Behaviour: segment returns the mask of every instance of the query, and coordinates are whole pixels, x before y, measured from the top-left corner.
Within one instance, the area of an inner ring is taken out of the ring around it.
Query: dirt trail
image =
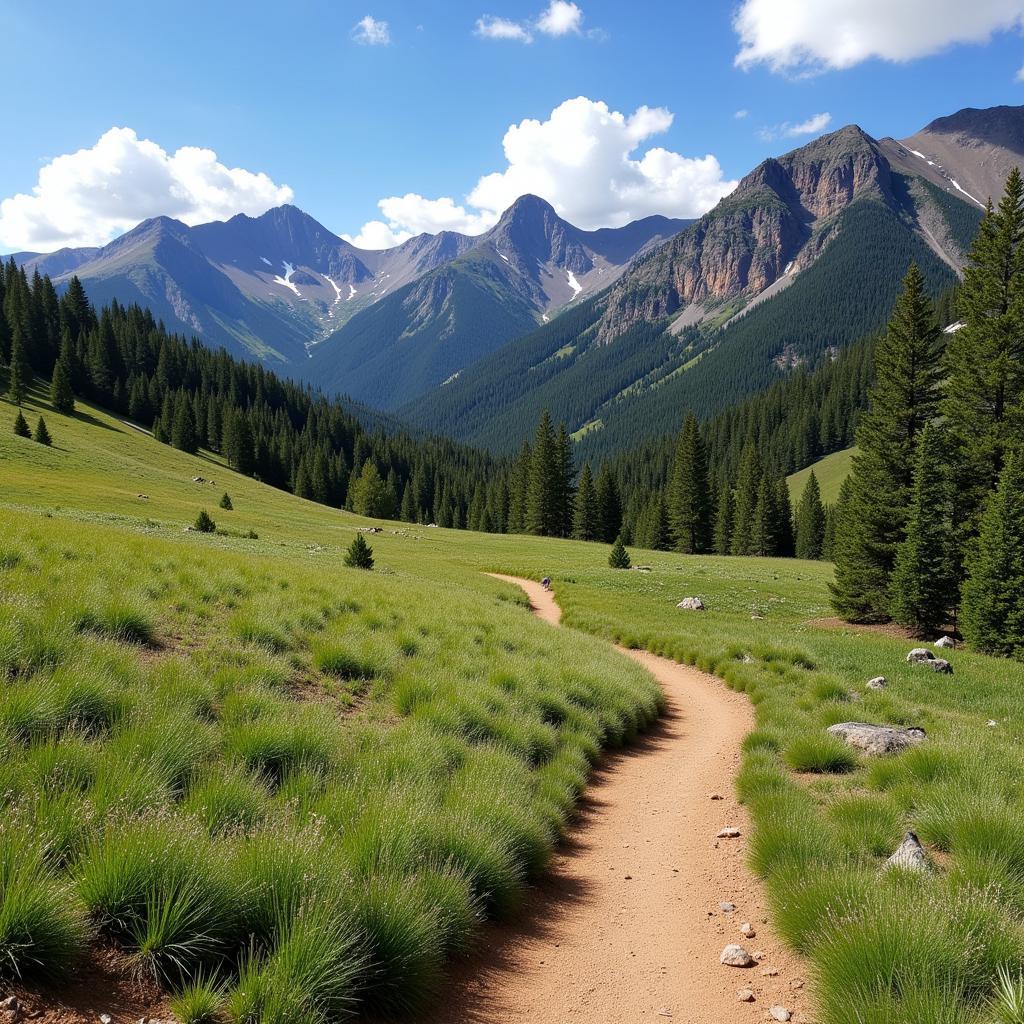
[[[627,1024],[671,1018],[693,1022],[766,1021],[774,1004],[791,1010],[794,1021],[807,1020],[802,964],[770,929],[763,887],[744,864],[749,818],[732,793],[742,739],[754,722],[749,702],[714,677],[645,652],[619,649],[656,676],[666,695],[667,710],[656,726],[628,748],[605,759],[594,775],[569,838],[557,851],[548,874],[531,892],[528,908],[513,924],[487,926],[473,956],[459,965],[434,1024],[561,1024],[576,1020],[590,1024]],[[557,626],[561,614],[553,595],[531,581],[496,576],[525,590],[537,616]],[[718,959],[724,945],[735,942],[765,954],[758,965],[747,970],[721,966]],[[724,826],[739,827],[739,839],[716,839]],[[737,992],[746,987],[756,993],[754,1003],[738,1002]],[[747,921],[757,934],[748,940],[738,930]],[[736,904],[735,912],[722,912],[723,901]]]

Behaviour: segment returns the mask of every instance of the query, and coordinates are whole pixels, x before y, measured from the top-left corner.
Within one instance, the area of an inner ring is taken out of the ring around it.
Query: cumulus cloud
[[[377,20],[368,14],[358,21],[351,31],[351,36],[353,40],[362,45],[389,45],[391,41],[389,25],[387,21]]]
[[[474,32],[478,36],[489,39],[500,40],[510,40],[528,43],[533,42],[533,36],[522,24],[498,17],[485,15],[477,20]]]
[[[687,218],[703,214],[737,184],[726,179],[715,156],[688,157],[656,145],[643,150],[642,144],[671,127],[674,114],[663,108],[642,106],[628,116],[610,109],[605,103],[581,96],[558,105],[546,120],[526,119],[507,128],[503,141],[506,167],[482,176],[461,205],[450,198],[428,199],[414,193],[382,199],[378,204],[386,219],[371,221],[349,241],[368,247],[396,244],[415,233],[447,229],[473,234],[487,230],[520,195],[533,193],[549,201],[563,218],[584,229],[621,225],[653,213]]]
[[[746,119],[749,115],[749,110],[745,109],[740,109],[734,112],[734,119],[739,120]]]
[[[741,44],[734,63],[743,68],[764,63],[777,72],[804,74],[851,67],[872,57],[899,63],[932,54],[958,43],[984,43],[996,32],[1020,28],[1024,20],[1024,0],[897,0],[743,0],[733,20]]]
[[[0,202],[0,243],[9,248],[47,251],[66,246],[101,245],[148,217],[167,215],[191,224],[227,218],[241,212],[256,216],[293,198],[292,188],[274,183],[266,174],[224,166],[211,149],[184,146],[171,154],[149,139],[140,139],[132,129],[115,127],[106,132],[93,147],[55,158],[41,168],[31,194],[17,194]]]
[[[575,3],[568,0],[550,0],[548,7],[532,21],[518,22],[492,15],[484,15],[476,21],[474,33],[482,38],[517,41],[528,44],[533,42],[535,31],[555,38],[572,34],[580,35],[584,16],[581,8]],[[593,30],[586,35],[591,38],[599,39],[605,36],[602,30]]]
[[[560,36],[580,32],[583,16],[583,12],[577,4],[563,0],[551,0],[548,7],[536,21],[536,28],[543,33],[553,36]]]

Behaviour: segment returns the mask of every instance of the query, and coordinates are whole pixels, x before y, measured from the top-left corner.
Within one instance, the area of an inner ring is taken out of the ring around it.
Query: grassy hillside
[[[849,448],[827,455],[810,466],[788,476],[787,481],[791,499],[794,505],[799,501],[811,472],[815,473],[820,487],[823,502],[827,504],[834,503],[838,498],[841,485],[852,469],[852,457],[857,449]]]
[[[558,836],[599,745],[624,739],[650,716],[656,700],[648,678],[586,633],[700,664],[751,696],[759,724],[747,740],[738,788],[754,813],[753,865],[767,878],[779,929],[810,961],[821,1024],[982,1024],[1000,971],[1024,964],[1024,763],[1024,666],[953,650],[951,677],[907,665],[909,641],[886,633],[835,627],[827,617],[830,567],[819,563],[632,553],[651,572],[614,572],[601,545],[380,524],[372,575],[343,568],[341,555],[362,521],[237,477],[212,460],[189,458],[91,409],[73,420],[47,413],[54,450],[11,436],[12,408],[0,401],[0,583],[0,664],[8,679],[0,704],[9,755],[1,765],[11,827],[0,831],[7,894],[0,920],[3,962],[58,968],[96,934],[113,936],[143,973],[175,987],[180,969],[239,952],[236,935],[253,932],[258,942],[229,972],[228,1014],[233,1020],[276,1021],[273,999],[317,999],[302,1008],[309,1020],[347,1004],[392,1011],[417,1003],[436,987],[442,958],[466,941],[479,914],[505,913]],[[860,757],[828,736],[826,726],[849,719],[925,728],[925,743],[893,758]],[[553,577],[569,630],[558,632],[528,619],[514,590],[482,576],[484,570]],[[908,827],[927,844],[932,870],[922,874],[880,871]],[[182,532],[204,506],[229,535]],[[690,593],[704,598],[706,613],[680,613],[675,604]],[[317,981],[288,988],[300,966]],[[865,681],[881,673],[888,688],[867,691]],[[215,507],[227,489],[236,511]]]

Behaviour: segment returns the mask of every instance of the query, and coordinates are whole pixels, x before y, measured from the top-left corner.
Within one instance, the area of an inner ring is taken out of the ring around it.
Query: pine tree
[[[44,418],[40,415],[35,429],[33,437],[36,442],[48,446],[52,446],[52,439],[45,422]]]
[[[67,415],[73,414],[75,405],[71,379],[71,369],[62,356],[55,364],[51,381],[50,394],[51,403],[57,412]]]
[[[613,542],[621,533],[623,529],[622,505],[618,487],[609,464],[606,462],[601,465],[596,483],[601,529],[601,539],[607,543]]]
[[[11,354],[7,394],[13,403],[20,406],[26,397],[32,378],[32,373],[27,354],[24,340],[20,326],[16,322],[13,327]]]
[[[598,499],[589,462],[585,463],[581,472],[575,498],[572,537],[581,540],[592,541],[599,538],[601,525],[600,523]]]
[[[762,475],[760,459],[756,446],[749,439],[744,447],[740,460],[734,499],[733,523],[731,549],[734,555],[750,555],[755,551],[754,536],[756,513]]]
[[[252,432],[247,415],[243,410],[232,407],[228,415],[225,430],[224,446],[229,465],[243,475],[251,475],[255,467],[255,446]]]
[[[387,490],[373,459],[367,459],[357,480],[352,484],[351,495],[352,509],[356,514],[371,518],[385,518],[388,511]]]
[[[556,536],[567,537],[572,533],[574,510],[574,496],[573,481],[575,474],[573,443],[565,424],[561,422],[555,444],[555,463],[553,474],[554,496],[553,500]]]
[[[691,411],[687,416],[677,444],[668,496],[669,520],[677,551],[684,553],[701,553],[709,550],[712,544],[713,526],[711,498],[708,479],[707,455],[696,417]]]
[[[623,543],[622,536],[616,538],[609,556],[609,566],[616,569],[628,569],[631,564],[630,557]]]
[[[524,441],[519,453],[512,465],[509,499],[508,524],[508,533],[523,533],[527,531],[527,502],[532,461],[532,450],[528,441]]]
[[[941,431],[929,423],[922,431],[919,438],[905,538],[898,549],[892,581],[891,613],[896,622],[913,628],[919,636],[940,628],[946,621],[955,589],[952,568],[952,525],[949,487],[944,474],[946,466],[946,445]]]
[[[233,503],[229,494],[225,492],[220,500],[219,507],[225,510],[233,510]]]
[[[802,493],[796,514],[795,533],[795,553],[797,558],[815,560],[821,558],[825,539],[825,510],[821,500],[820,489],[816,475],[812,469]]]
[[[14,435],[24,438],[31,438],[31,432],[28,424],[20,408],[14,421]]]
[[[780,476],[775,479],[776,539],[776,555],[780,557],[793,557],[795,553],[795,545],[793,515],[788,485],[785,478]]]
[[[546,536],[559,536],[563,524],[561,520],[560,465],[560,451],[549,412],[545,409],[539,421],[533,447],[526,507],[526,527],[529,533]]]
[[[348,548],[344,557],[344,564],[348,567],[369,570],[373,569],[374,561],[372,549],[367,543],[362,533],[357,533]]]
[[[1024,180],[1016,167],[1008,177],[1003,197],[995,210],[990,203],[968,257],[958,303],[965,326],[949,337],[946,353],[947,375],[943,405],[954,447],[956,515],[962,542],[976,535],[986,498],[999,479],[1007,450],[1024,440],[1024,419],[1021,404],[1024,393]]]
[[[836,524],[835,579],[831,585],[833,606],[843,617],[856,622],[880,622],[889,619],[890,584],[898,547],[904,538],[918,435],[938,412],[938,386],[940,378],[940,332],[918,268],[912,264],[906,276],[886,332],[875,351],[876,381],[870,392],[870,409],[862,418],[857,431],[858,454],[854,457],[847,506]]]
[[[731,552],[732,544],[734,509],[734,498],[731,486],[727,482],[722,485],[717,504],[714,537],[714,552],[721,555],[727,555]]]
[[[194,424],[192,405],[183,391],[174,404],[175,408],[170,436],[172,445],[185,453],[195,454],[198,450],[195,423]]]
[[[962,593],[962,625],[964,636],[973,648],[987,653],[1024,658],[1024,453],[1008,454],[997,488],[990,496],[982,517],[980,531]]]
[[[197,532],[206,533],[213,533],[216,529],[216,524],[205,509],[200,511],[194,524],[194,528]]]
[[[672,546],[672,536],[667,507],[662,492],[658,491],[651,496],[640,519],[635,538],[637,545],[653,550],[670,550]]]
[[[779,542],[779,511],[776,499],[777,494],[774,482],[767,473],[761,476],[754,513],[751,540],[751,554],[768,558],[777,554]]]

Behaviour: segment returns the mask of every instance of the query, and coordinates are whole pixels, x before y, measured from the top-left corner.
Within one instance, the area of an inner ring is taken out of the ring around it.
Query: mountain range
[[[674,430],[688,408],[706,416],[802,366],[813,365],[884,322],[908,263],[916,259],[935,294],[956,280],[988,196],[998,197],[1010,168],[1024,161],[1024,107],[998,107],[941,117],[906,139],[875,138],[852,124],[754,167],[731,194],[695,223],[652,216],[617,229],[582,232],[537,196],[522,196],[484,235],[419,235],[390,250],[359,250],[292,205],[192,228],[165,217],[147,221],[105,247],[15,256],[24,267],[51,274],[58,286],[77,273],[96,302],[140,302],[177,329],[335,393],[344,393],[418,427],[501,450],[516,446],[544,407],[569,423],[584,454],[599,455],[659,432]]]
[[[443,355],[432,362],[449,374],[512,336],[534,327],[582,294],[592,294],[617,278],[636,254],[674,234],[689,222],[654,216],[616,229],[584,232],[565,222],[545,201],[527,195],[516,202],[491,231],[477,237],[451,232],[418,235],[392,249],[373,251],[355,247],[294,206],[284,205],[255,218],[244,215],[191,227],[169,217],[150,218],[102,248],[63,249],[51,254],[17,253],[14,259],[29,272],[48,273],[58,287],[77,274],[96,302],[139,302],[174,329],[298,376],[308,375],[303,365],[326,340],[341,351],[349,347],[349,336],[341,331],[354,317],[388,300],[375,322],[393,328],[393,299],[405,320],[400,328],[424,350],[424,331],[447,338],[464,333],[461,320],[473,320],[476,306],[492,327],[486,339],[463,339],[458,366]],[[373,394],[387,407],[385,389],[365,387],[366,371],[347,388],[345,376],[363,365],[341,359],[339,390]],[[424,389],[443,381],[427,376]],[[365,339],[369,328],[363,325],[355,336]]]

